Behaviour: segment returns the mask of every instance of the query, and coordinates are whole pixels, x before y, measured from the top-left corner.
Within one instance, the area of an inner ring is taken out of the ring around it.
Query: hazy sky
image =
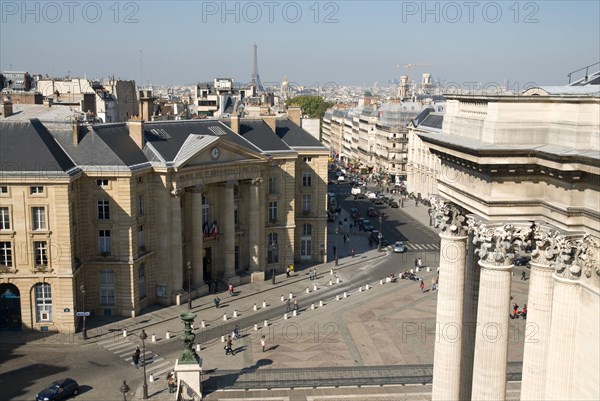
[[[422,72],[431,72],[434,77],[454,82],[502,83],[507,79],[517,87],[533,82],[537,84],[566,84],[569,72],[600,60],[600,1],[467,1],[445,2],[399,1],[267,1],[245,2],[201,1],[137,1],[133,2],[95,1],[24,2],[2,0],[2,17],[0,31],[0,69],[5,70],[21,70],[58,76],[117,77],[158,84],[183,84],[211,80],[215,77],[231,77],[240,82],[249,82],[252,68],[252,46],[255,41],[258,46],[259,73],[263,82],[280,82],[286,74],[289,81],[306,84],[334,82],[340,84],[384,83],[405,73],[407,68],[398,68],[397,64],[431,64],[412,68],[412,77],[418,79]],[[140,50],[143,64],[140,70]]]

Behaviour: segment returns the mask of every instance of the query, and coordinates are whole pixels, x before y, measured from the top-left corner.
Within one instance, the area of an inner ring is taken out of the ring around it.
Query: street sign
[[[85,317],[90,316],[90,312],[76,312],[76,316],[81,317]]]

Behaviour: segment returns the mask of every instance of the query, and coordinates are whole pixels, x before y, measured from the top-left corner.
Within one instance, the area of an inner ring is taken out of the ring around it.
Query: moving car
[[[38,393],[35,401],[49,401],[62,400],[79,393],[79,387],[78,383],[74,380],[69,378],[65,378],[54,382]]]
[[[368,207],[367,215],[370,217],[376,217],[378,215],[377,212],[374,207]]]
[[[394,245],[394,252],[397,253],[403,253],[407,251],[407,248],[403,241],[396,241]]]
[[[350,211],[350,216],[354,218],[354,217],[359,215],[359,212],[358,208],[351,208]]]
[[[531,257],[527,256],[517,256],[514,260],[514,265],[519,266],[523,266],[530,267],[530,263]]]

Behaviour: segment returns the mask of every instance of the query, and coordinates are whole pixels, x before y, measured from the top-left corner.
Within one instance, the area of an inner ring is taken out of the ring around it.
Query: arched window
[[[275,233],[269,233],[268,236],[268,263],[278,263],[278,235]]]
[[[37,283],[34,288],[35,295],[36,315],[36,322],[52,322],[52,302],[51,285],[47,283]]]

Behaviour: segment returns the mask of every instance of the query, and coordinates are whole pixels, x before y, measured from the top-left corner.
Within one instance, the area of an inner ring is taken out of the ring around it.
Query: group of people
[[[317,272],[315,267],[314,269],[310,269],[309,274],[309,279],[312,280],[316,280],[317,278]]]
[[[525,303],[521,311],[517,310],[519,309],[519,305],[516,303],[513,304],[513,313],[510,315],[511,319],[518,319],[520,315],[523,319],[526,319],[527,313],[527,306]]]
[[[287,312],[291,312],[293,310],[297,312],[298,312],[298,305],[297,300],[294,300],[293,307],[289,298],[286,303],[286,310]]]

